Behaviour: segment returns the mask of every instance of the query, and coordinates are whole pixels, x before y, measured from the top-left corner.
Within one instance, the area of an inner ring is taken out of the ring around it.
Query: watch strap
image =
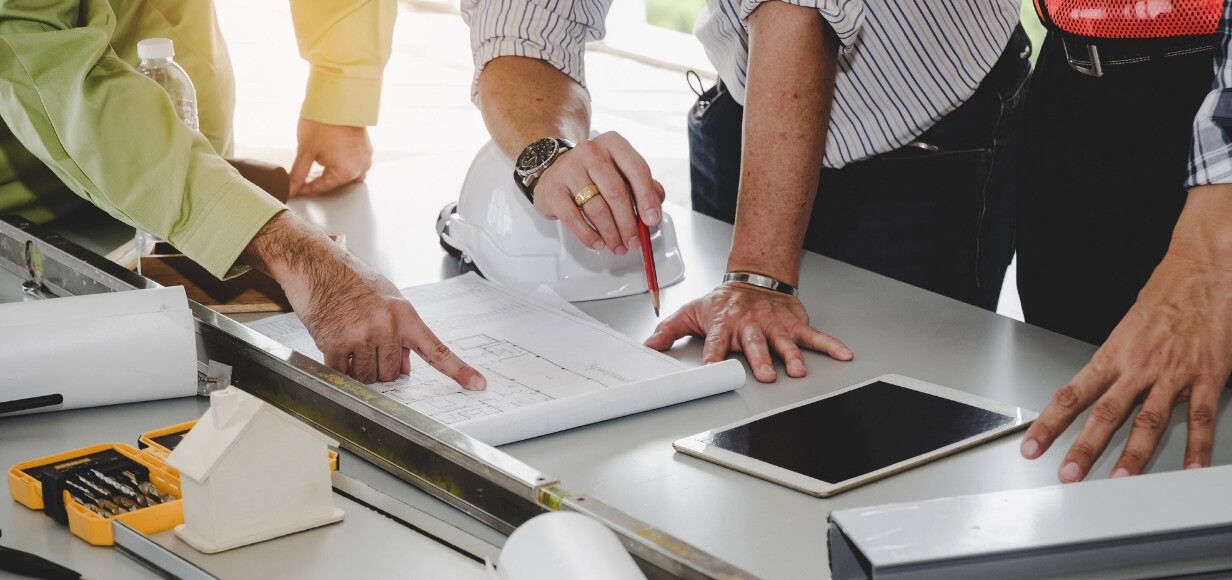
[[[533,183],[528,185],[524,179],[515,168],[513,175],[513,180],[529,202],[533,205],[534,201],[534,192]]]
[[[771,277],[749,272],[729,272],[724,274],[722,283],[737,282],[762,288],[793,296],[797,296],[798,292],[796,288],[786,283]]]

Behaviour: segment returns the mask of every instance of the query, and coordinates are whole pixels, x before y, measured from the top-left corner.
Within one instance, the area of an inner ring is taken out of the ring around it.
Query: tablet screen
[[[1015,421],[1013,417],[882,381],[876,381],[861,387],[712,434],[702,442],[829,483],[839,483],[955,443]]]

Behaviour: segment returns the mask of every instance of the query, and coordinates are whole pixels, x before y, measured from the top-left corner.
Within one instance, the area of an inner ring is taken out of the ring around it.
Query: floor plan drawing
[[[459,392],[457,385],[443,375],[408,380],[408,384],[384,383],[378,390],[422,413],[429,415],[446,424],[450,424],[554,399],[551,394],[552,386],[562,384],[593,383],[592,390],[608,386],[595,379],[581,375],[508,341],[500,340],[481,334],[447,341],[452,350],[487,377],[488,387],[483,393]]]
[[[693,372],[691,382],[678,377],[691,374],[690,366],[652,350],[604,325],[500,287],[471,273],[441,282],[401,290],[427,324],[452,351],[486,377],[488,387],[482,391],[469,391],[412,355],[410,373],[392,381],[372,384],[372,388],[409,408],[466,431],[465,426],[479,422],[487,432],[554,424],[579,423],[570,417],[599,417],[619,406],[623,414],[733,389],[743,383],[742,371],[717,384]],[[249,327],[321,363],[324,357],[294,313],[270,317],[249,323]],[[584,411],[572,410],[585,396],[607,393],[622,400],[616,404],[601,398]],[[504,435],[494,435],[485,441],[504,441]],[[527,418],[528,410],[541,415]]]

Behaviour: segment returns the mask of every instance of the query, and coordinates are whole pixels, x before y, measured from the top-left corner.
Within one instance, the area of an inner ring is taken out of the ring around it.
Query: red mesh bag
[[[1034,0],[1036,10],[1045,25],[1067,35],[1084,39],[1143,39],[1211,35],[1215,33],[1223,8],[1223,0]]]

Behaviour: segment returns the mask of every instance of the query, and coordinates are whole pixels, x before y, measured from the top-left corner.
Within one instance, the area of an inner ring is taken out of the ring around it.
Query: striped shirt
[[[1232,61],[1228,60],[1229,49],[1232,42],[1232,2],[1225,2],[1224,12],[1217,30],[1219,42],[1214,61],[1215,76],[1212,87],[1195,117],[1193,142],[1191,148],[1187,187],[1220,183],[1232,183],[1232,90]]]
[[[843,46],[840,52],[824,165],[835,168],[898,148],[910,142],[971,96],[1001,54],[1019,17],[1019,0],[784,0],[791,4],[816,8],[833,29]],[[584,44],[604,38],[604,19],[612,0],[462,0],[463,15],[470,26],[476,78],[486,63],[499,56],[516,55],[543,59],[585,86]],[[720,76],[737,102],[744,103],[748,58],[748,17],[764,0],[709,0],[694,29]]]

